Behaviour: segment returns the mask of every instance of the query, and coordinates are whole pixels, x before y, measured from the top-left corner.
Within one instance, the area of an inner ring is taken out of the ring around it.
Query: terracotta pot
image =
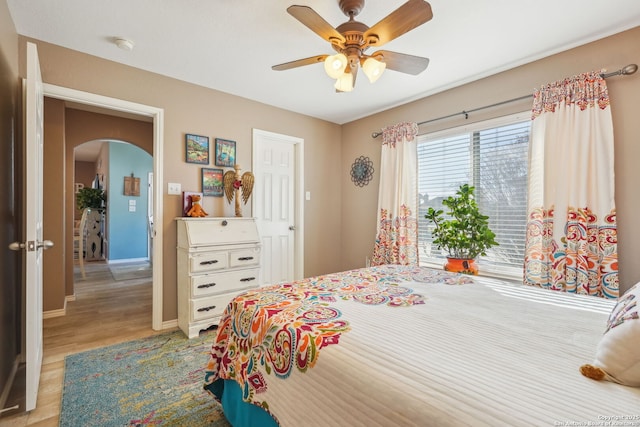
[[[476,264],[474,259],[467,259],[451,258],[447,257],[447,262],[444,266],[444,270],[452,272],[474,275],[478,275],[478,268]]]

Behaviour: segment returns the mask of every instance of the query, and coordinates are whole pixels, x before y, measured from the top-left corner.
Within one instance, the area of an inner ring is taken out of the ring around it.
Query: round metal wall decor
[[[373,174],[374,170],[372,161],[367,157],[361,156],[356,158],[351,168],[351,179],[356,186],[362,187],[366,185],[371,181]]]

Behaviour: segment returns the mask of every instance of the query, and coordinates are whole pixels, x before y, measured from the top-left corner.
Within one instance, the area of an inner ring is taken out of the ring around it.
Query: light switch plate
[[[171,195],[180,195],[181,193],[181,184],[179,183],[168,183],[168,194]]]

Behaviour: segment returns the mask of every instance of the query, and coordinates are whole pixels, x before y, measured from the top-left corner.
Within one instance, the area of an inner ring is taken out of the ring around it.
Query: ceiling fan
[[[328,42],[338,54],[332,55],[318,55],[273,66],[272,69],[279,71],[324,62],[325,70],[329,76],[336,79],[335,89],[339,92],[347,92],[353,90],[359,65],[371,82],[375,82],[386,68],[408,74],[417,75],[426,69],[430,59],[421,57],[389,51],[379,50],[370,54],[364,54],[369,47],[379,47],[404,34],[430,20],[433,16],[430,4],[423,0],[409,0],[393,12],[371,27],[354,19],[364,7],[364,0],[339,0],[339,7],[350,20],[334,28],[309,6],[293,5],[287,8],[288,13]]]

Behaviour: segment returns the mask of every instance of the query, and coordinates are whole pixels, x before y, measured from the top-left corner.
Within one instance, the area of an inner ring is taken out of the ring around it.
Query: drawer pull
[[[255,277],[249,277],[247,278],[243,278],[239,280],[242,282],[247,282],[252,281],[256,279]]]
[[[202,289],[209,288],[217,285],[215,284],[217,283],[207,283],[209,284],[204,284],[197,286],[198,289]]]
[[[200,262],[200,265],[208,265],[215,264],[219,262],[218,260],[207,260],[209,261],[204,261]]]
[[[215,304],[214,306],[211,306],[200,308],[196,311],[201,312],[207,312],[216,308]]]
[[[252,256],[248,256],[244,257],[239,257],[238,260],[241,261],[245,261],[252,260],[255,258]]]

